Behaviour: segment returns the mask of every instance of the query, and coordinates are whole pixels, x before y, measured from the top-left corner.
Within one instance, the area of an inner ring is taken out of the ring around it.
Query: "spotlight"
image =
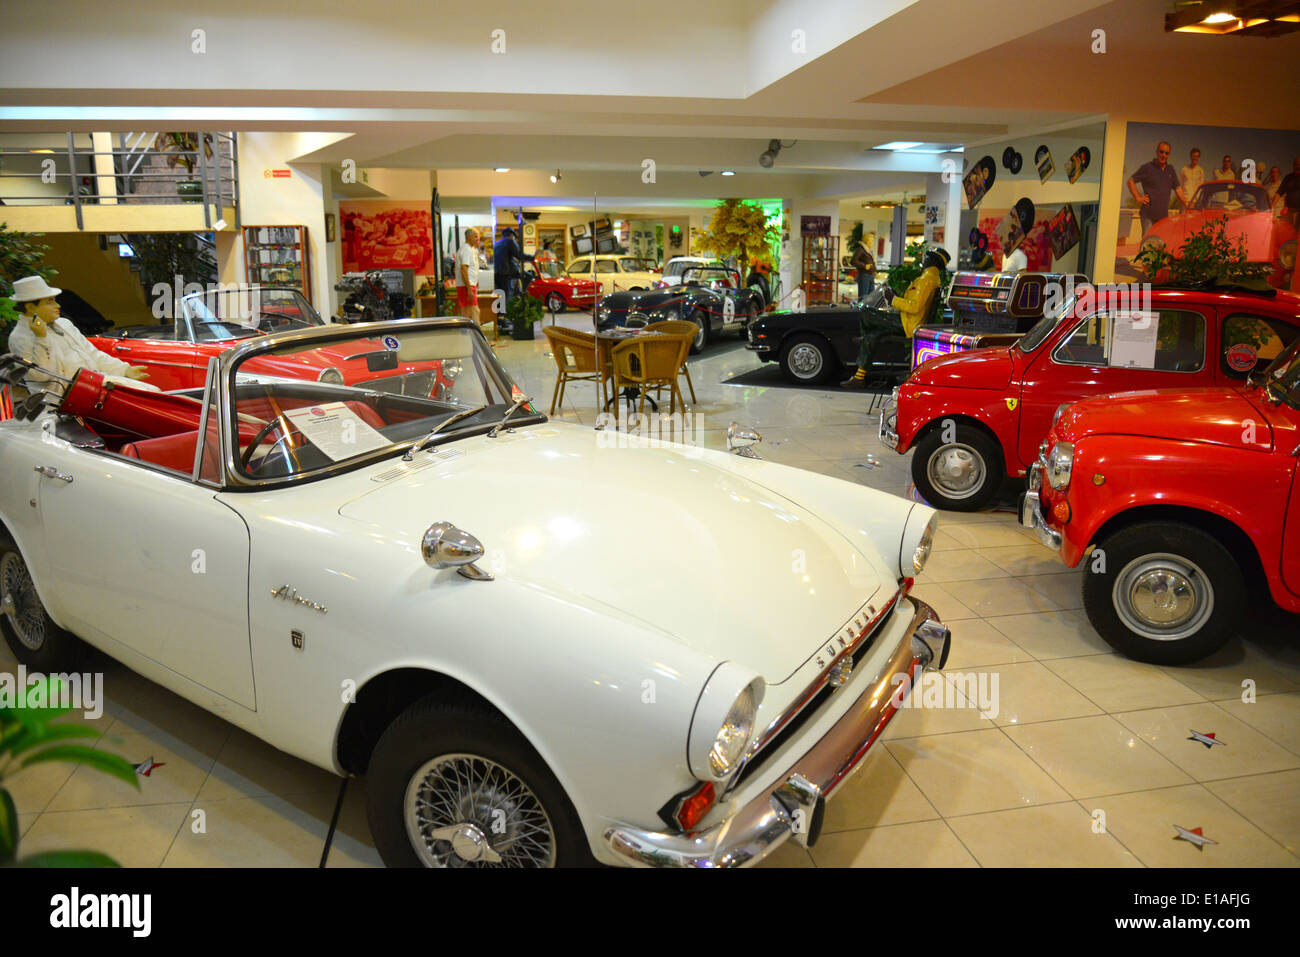
[[[495,168],[495,172],[500,173],[505,173],[510,171],[510,169],[502,167]]]
[[[764,168],[771,168],[775,165],[776,158],[782,148],[780,140],[776,139],[772,139],[769,143],[768,149],[759,155],[759,164]]]
[[[563,178],[560,172],[557,168],[557,171],[550,176],[550,183],[557,183]]]
[[[720,172],[722,176],[735,176],[735,172],[732,170],[724,170]]]

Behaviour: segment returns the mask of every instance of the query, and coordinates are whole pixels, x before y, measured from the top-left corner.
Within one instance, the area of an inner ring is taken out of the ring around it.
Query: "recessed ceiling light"
[[[720,172],[722,176],[735,176],[735,172],[732,170],[724,170]]]
[[[1229,22],[1238,19],[1233,13],[1227,12],[1217,12],[1209,15],[1202,19],[1201,22],[1207,24],[1216,24]]]
[[[505,173],[510,171],[510,168],[499,167],[495,168],[495,172],[500,173]]]
[[[873,147],[873,149],[888,150],[907,150],[924,145],[919,141],[893,141]]]

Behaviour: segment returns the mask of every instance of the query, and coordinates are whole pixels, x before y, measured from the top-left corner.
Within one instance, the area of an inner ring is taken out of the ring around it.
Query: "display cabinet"
[[[839,236],[804,235],[803,240],[803,259],[802,282],[807,305],[831,305],[836,302],[839,270]]]
[[[243,226],[246,279],[251,284],[285,286],[297,289],[310,303],[312,298],[307,227],[300,225],[278,225],[274,226]]]

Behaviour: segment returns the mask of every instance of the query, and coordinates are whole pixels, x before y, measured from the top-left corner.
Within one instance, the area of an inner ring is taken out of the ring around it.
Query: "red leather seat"
[[[192,472],[199,430],[194,431],[144,440],[126,444],[121,447],[120,453],[127,457],[135,458],[188,474]]]

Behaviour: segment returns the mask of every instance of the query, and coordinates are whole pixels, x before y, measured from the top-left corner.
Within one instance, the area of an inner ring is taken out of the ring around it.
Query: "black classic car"
[[[696,323],[698,330],[691,352],[696,354],[717,335],[725,331],[742,331],[763,309],[762,293],[755,289],[741,286],[740,275],[735,269],[709,265],[687,268],[679,285],[661,289],[615,292],[599,300],[599,327],[636,326],[669,319],[684,319]]]
[[[765,362],[778,362],[786,378],[795,383],[813,385],[836,381],[845,377],[855,370],[862,337],[858,316],[861,302],[844,305],[813,307],[804,312],[780,311],[764,315],[748,326],[746,346]],[[868,380],[893,378],[901,381],[910,371],[911,341],[901,336],[887,336],[882,340],[873,357],[873,368],[868,371]]]

